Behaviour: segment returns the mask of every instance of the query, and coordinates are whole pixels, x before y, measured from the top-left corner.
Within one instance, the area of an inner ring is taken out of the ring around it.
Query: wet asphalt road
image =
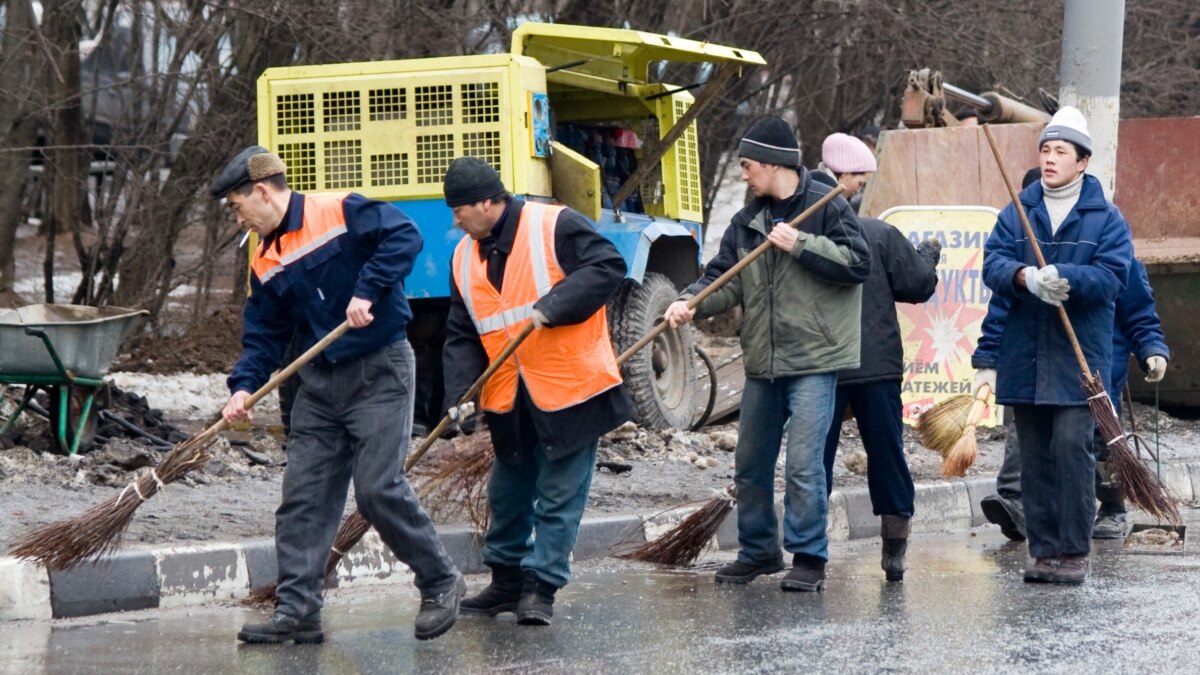
[[[47,623],[0,625],[0,673],[405,673],[533,672],[538,673],[952,672],[1195,672],[1200,662],[1200,558],[1192,541],[1184,554],[1151,555],[1122,552],[1119,542],[1099,542],[1089,583],[1081,588],[1023,584],[1024,545],[1006,543],[994,528],[912,540],[909,573],[902,584],[886,584],[878,565],[879,548],[876,540],[835,545],[824,594],[785,594],[778,589],[779,574],[743,587],[716,587],[710,570],[730,554],[719,554],[700,570],[674,572],[615,560],[577,566],[575,582],[559,594],[554,625],[548,628],[518,627],[510,614],[497,619],[462,619],[449,634],[430,642],[417,642],[410,633],[417,600],[413,590],[390,585],[332,591],[325,610],[326,644],[319,646],[245,646],[233,639],[242,622],[260,614],[237,606],[145,611]],[[469,579],[473,590],[487,583],[484,576]]]

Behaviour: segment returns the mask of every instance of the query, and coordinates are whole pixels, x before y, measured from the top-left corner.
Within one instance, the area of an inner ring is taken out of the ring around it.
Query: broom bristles
[[[986,385],[981,387],[973,399],[966,418],[966,423],[959,437],[944,458],[942,469],[942,475],[947,478],[964,476],[977,458],[977,427],[986,411],[989,391]]]
[[[711,499],[703,506],[685,518],[673,528],[654,540],[641,545],[627,552],[617,555],[622,558],[673,566],[685,566],[694,563],[712,538],[734,505],[734,499],[726,494],[722,494]]]
[[[1133,506],[1149,514],[1159,521],[1179,525],[1182,521],[1176,502],[1160,479],[1142,462],[1138,459],[1121,427],[1111,400],[1097,371],[1092,377],[1081,375],[1082,386],[1088,398],[1089,408],[1103,441],[1108,445],[1110,454],[1109,463],[1126,497]]]
[[[945,457],[942,467],[942,474],[944,478],[962,477],[973,464],[977,456],[977,442],[974,425],[964,432]]]
[[[19,537],[8,552],[15,557],[39,563],[54,571],[68,569],[88,560],[97,559],[116,550],[124,533],[141,503],[150,499],[165,485],[174,482],[190,471],[203,467],[209,457],[208,448],[215,439],[218,430],[216,426],[177,445],[158,466],[142,474],[123,489],[120,494],[97,504],[78,516],[57,521],[35,529]]]
[[[937,452],[945,458],[961,437],[974,398],[967,394],[960,394],[946,399],[937,403],[920,415],[915,428],[919,441],[924,447]]]
[[[340,525],[326,565],[326,584],[330,579],[337,566],[343,558],[361,539],[371,527],[361,512],[356,510],[344,519]],[[276,580],[254,589],[243,602],[248,605],[274,605],[277,601],[278,580]]]

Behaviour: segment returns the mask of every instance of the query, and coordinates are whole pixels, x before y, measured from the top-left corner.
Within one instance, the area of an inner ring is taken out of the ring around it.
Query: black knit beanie
[[[444,177],[444,195],[447,205],[452,208],[463,205],[476,203],[499,195],[505,192],[505,188],[497,171],[489,163],[474,157],[462,157],[452,161]]]
[[[766,163],[792,168],[801,166],[801,153],[794,133],[790,125],[780,117],[770,116],[756,121],[741,140],[738,149],[738,156]]]

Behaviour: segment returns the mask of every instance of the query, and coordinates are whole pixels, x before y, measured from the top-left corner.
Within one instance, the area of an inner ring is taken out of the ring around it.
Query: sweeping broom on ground
[[[623,558],[676,566],[687,565],[693,563],[713,536],[735,504],[735,491],[730,487],[685,518],[676,526],[659,537],[618,555]],[[706,298],[737,275],[743,269],[773,246],[771,242],[765,241],[687,302],[688,308],[693,310]],[[819,211],[841,194],[844,188],[839,185],[788,223],[792,227],[798,227],[800,223]],[[670,326],[666,322],[662,322],[620,356],[620,363],[648,344]]]
[[[1060,305],[1058,311],[1064,330],[1072,346],[1081,371],[1081,384],[1101,437],[1110,449],[1110,465],[1131,504],[1161,521],[1177,524],[1182,522],[1176,503],[1160,480],[1138,459],[1121,427],[1111,400],[1105,389],[1100,373],[1091,371],[1071,324],[1066,309]],[[989,126],[985,124],[983,128],[1009,194],[1019,216],[1026,236],[1032,246],[1039,269],[1047,264],[1019,197],[1009,180],[997,145]]]
[[[51,570],[67,569],[87,560],[96,558],[115,550],[136,509],[168,484],[174,482],[190,472],[201,469],[209,459],[209,448],[220,432],[228,427],[228,423],[222,419],[202,432],[175,446],[157,467],[152,468],[124,488],[117,496],[100,503],[76,517],[53,522],[22,535],[10,549],[10,554],[18,558],[39,562]],[[349,329],[349,322],[345,321],[251,395],[244,405],[247,410],[314,358]]]
[[[327,560],[326,573],[328,577],[347,553],[366,533],[370,526],[362,527],[360,523],[366,523],[365,519],[357,510],[344,519],[337,533],[334,544]],[[535,328],[530,321],[517,335],[510,339],[503,349],[458,401],[459,406],[473,401],[493,374],[516,350]],[[405,462],[405,472],[410,471],[413,467],[451,425],[455,421],[448,413],[442,418],[437,426],[429,432],[418,448],[409,454]],[[259,604],[272,603],[276,600],[277,580],[253,590],[246,600],[246,604]],[[473,476],[478,474],[481,460],[477,458],[468,458],[461,464],[451,465],[455,468],[465,469],[467,465],[471,465],[470,471]],[[490,458],[485,465],[490,470]]]
[[[941,401],[920,415],[917,421],[916,430],[919,442],[926,447],[939,453],[943,459],[942,475],[947,478],[963,476],[975,460],[977,451],[976,428],[987,409],[987,401],[991,394],[991,387],[985,384],[980,386],[974,395],[960,394]]]

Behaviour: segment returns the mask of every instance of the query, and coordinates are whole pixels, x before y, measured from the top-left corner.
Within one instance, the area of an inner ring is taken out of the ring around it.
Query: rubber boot
[[[905,557],[911,526],[911,520],[902,516],[886,514],[881,516],[882,560],[881,565],[888,582],[902,582],[907,566]]]
[[[559,588],[539,579],[533,571],[525,570],[524,575],[523,586],[517,608],[517,624],[522,625],[550,625],[553,614],[554,595]]]
[[[497,565],[492,565],[492,578],[490,584],[479,593],[460,602],[459,607],[461,613],[469,615],[489,616],[493,617],[504,612],[515,612],[521,596],[523,580],[521,567],[515,566]]]

